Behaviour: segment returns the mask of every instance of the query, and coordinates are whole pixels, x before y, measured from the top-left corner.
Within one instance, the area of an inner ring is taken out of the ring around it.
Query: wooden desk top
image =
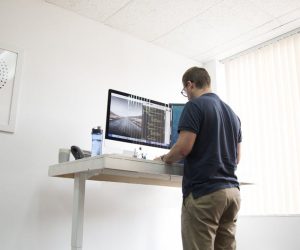
[[[181,187],[183,170],[183,165],[181,164],[166,165],[158,161],[139,159],[127,156],[114,154],[105,154],[100,156],[84,158],[83,159],[66,162],[49,166],[48,176],[58,177],[73,178],[75,173],[82,173],[86,174],[86,179],[90,180],[105,181],[129,183],[166,186]]]

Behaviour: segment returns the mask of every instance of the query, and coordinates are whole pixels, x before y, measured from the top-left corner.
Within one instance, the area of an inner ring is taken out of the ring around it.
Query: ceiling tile
[[[193,58],[200,61],[208,61],[214,59],[223,59],[230,56],[240,52],[246,50],[259,44],[267,41],[284,33],[288,30],[290,30],[289,27],[282,26],[278,20],[273,20],[249,32],[242,35],[231,41],[226,42],[212,49],[200,54],[198,54]]]
[[[259,10],[257,7],[250,3],[245,1],[233,0],[227,0],[222,3],[206,12],[198,17],[203,20],[207,21],[210,25],[214,27],[216,32],[218,32],[219,36],[223,36],[227,39],[232,39],[237,36],[244,33],[248,32],[256,27],[265,23],[273,19],[265,12]]]
[[[219,42],[218,38],[218,34],[215,32],[213,27],[209,24],[202,20],[195,20],[193,21],[181,26],[172,32],[165,36],[153,42],[157,45],[170,49],[175,52],[191,57],[196,54],[200,51],[204,51],[214,46]]]
[[[250,1],[232,0],[225,0],[225,4],[229,7],[228,8],[232,9],[233,14],[240,20],[247,19],[254,27],[262,25],[268,22],[273,19],[273,16],[258,7]]]
[[[179,26],[223,0],[163,0],[165,1],[157,0],[150,0],[146,1],[134,0],[128,5],[106,21],[105,23],[112,27],[119,29],[139,37],[148,41],[153,41],[173,29]]]
[[[283,24],[287,24],[285,23],[293,22],[300,19],[300,8],[294,10],[290,12],[288,12],[287,14],[280,16],[282,17],[276,18]]]
[[[214,50],[218,46],[230,41],[252,30],[257,26],[267,22],[271,20],[271,17],[267,14],[261,11],[251,3],[231,0],[232,1],[224,1],[203,13],[191,21],[173,30],[173,31],[154,42],[157,45],[171,49],[179,53],[192,57]],[[256,21],[254,21],[250,18],[254,16]]]
[[[82,15],[98,21],[102,22],[109,17],[114,14],[122,8],[128,3],[131,1],[129,0],[46,0],[46,2],[48,2],[70,10]]]
[[[278,17],[287,13],[291,11],[300,7],[300,1],[298,0],[249,0],[262,10],[270,14],[274,17]]]

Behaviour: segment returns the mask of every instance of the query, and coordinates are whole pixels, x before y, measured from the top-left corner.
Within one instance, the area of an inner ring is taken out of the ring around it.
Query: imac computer
[[[168,104],[156,101],[130,94],[115,90],[109,89],[108,94],[108,99],[106,123],[105,135],[105,139],[120,141],[168,149],[174,145],[178,137],[178,124],[180,116],[184,106],[184,104]]]

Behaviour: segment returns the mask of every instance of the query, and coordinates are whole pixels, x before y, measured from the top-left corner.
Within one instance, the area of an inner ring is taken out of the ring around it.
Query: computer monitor
[[[171,111],[170,107],[167,104],[144,98],[119,91],[110,89],[108,93],[108,99],[106,123],[105,138],[108,139],[138,144],[164,148],[170,148],[170,133]]]
[[[175,144],[178,138],[178,127],[181,114],[183,110],[185,104],[181,103],[172,103],[170,104],[171,112],[171,135],[170,144],[170,148]]]

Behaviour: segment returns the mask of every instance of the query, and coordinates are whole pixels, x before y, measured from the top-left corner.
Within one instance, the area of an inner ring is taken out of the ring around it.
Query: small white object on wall
[[[10,46],[0,44],[0,131],[15,133],[15,127],[17,111],[17,103],[19,92],[19,86],[20,82],[19,80],[21,69],[22,54],[21,50],[12,47]]]

